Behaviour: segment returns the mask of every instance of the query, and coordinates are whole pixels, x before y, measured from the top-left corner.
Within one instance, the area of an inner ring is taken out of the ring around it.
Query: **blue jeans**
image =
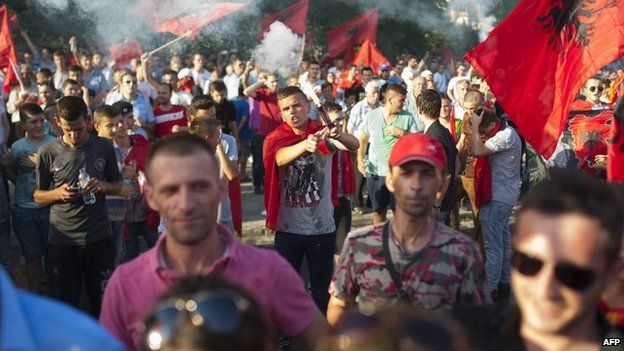
[[[112,229],[114,241],[115,249],[115,257],[114,261],[116,266],[120,264],[122,259],[124,256],[124,245],[123,241],[124,221],[110,221]]]
[[[37,209],[24,208],[16,206],[13,212],[13,228],[21,247],[23,258],[28,261],[39,260],[45,256],[49,229],[50,207],[46,207]]]
[[[127,262],[135,258],[139,255],[140,248],[139,241],[139,236],[143,236],[149,248],[153,247],[157,241],[159,236],[157,232],[149,231],[146,220],[141,222],[128,223],[129,236],[129,240],[126,244],[126,254],[123,262]]]
[[[299,273],[304,255],[308,261],[309,275],[312,296],[319,309],[324,313],[327,309],[329,298],[328,288],[333,274],[333,261],[335,249],[336,233],[317,235],[303,235],[281,232],[277,231],[275,237],[275,250],[290,263],[297,272]]]
[[[485,258],[485,269],[488,280],[488,285],[490,292],[495,291],[499,283],[510,283],[511,251],[509,221],[513,206],[508,204],[496,201],[491,201],[480,207],[478,216],[484,240]]]

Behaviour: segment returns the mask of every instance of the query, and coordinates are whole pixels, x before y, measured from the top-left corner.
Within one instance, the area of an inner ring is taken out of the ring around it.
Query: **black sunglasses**
[[[600,93],[601,92],[605,89],[604,88],[603,86],[591,86],[593,87],[589,87],[589,91],[591,92],[595,92],[597,89]]]
[[[574,290],[581,291],[587,289],[595,281],[596,275],[593,270],[579,267],[569,263],[557,263],[555,267],[555,277],[560,283]],[[512,255],[512,266],[521,274],[527,276],[535,276],[540,272],[544,265],[544,261],[539,259],[517,251],[514,251]]]
[[[168,299],[160,303],[155,307],[151,317],[145,323],[143,327],[144,343],[147,350],[160,350],[168,344],[172,336],[185,318],[189,318],[192,324],[197,327],[203,326],[207,332],[214,334],[230,334],[237,331],[250,304],[248,300],[236,292],[226,289],[201,292],[186,299],[176,298]]]

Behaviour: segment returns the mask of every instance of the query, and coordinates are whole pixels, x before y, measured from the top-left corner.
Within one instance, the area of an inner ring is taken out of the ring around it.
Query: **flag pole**
[[[20,90],[21,92],[25,91],[24,87],[23,82],[20,75],[18,70],[17,70],[16,66],[11,58],[9,56],[9,62],[12,68],[20,86]]]
[[[149,52],[148,55],[152,55],[159,51],[160,51],[170,46],[184,38],[189,37],[192,33],[192,31],[188,31],[187,33],[164,44]]]

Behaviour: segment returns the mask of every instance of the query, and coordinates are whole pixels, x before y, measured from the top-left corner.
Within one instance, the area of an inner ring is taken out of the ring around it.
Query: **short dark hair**
[[[50,69],[46,68],[42,68],[36,73],[41,75],[46,78],[51,78],[53,75],[52,71]]]
[[[386,90],[386,93],[391,92],[402,95],[407,95],[407,89],[402,85],[397,83],[393,83],[388,86]]]
[[[315,60],[311,60],[313,61],[309,61],[309,65],[311,66],[312,65],[318,65],[319,67],[321,66],[320,62],[319,62]]]
[[[432,89],[428,89],[423,91],[416,97],[415,101],[419,111],[428,117],[434,119],[438,119],[440,115],[441,105],[441,98],[438,92]]]
[[[212,82],[211,81],[209,88],[209,92],[211,93],[215,91],[222,92],[227,91],[227,88],[224,82],[220,80]]]
[[[171,69],[167,68],[168,69],[164,69],[162,73],[162,76],[167,75],[172,75],[177,77],[177,72]]]
[[[216,131],[220,129],[221,125],[220,121],[215,118],[194,118],[190,123],[189,127],[189,131],[192,135],[196,135],[202,138],[208,135],[214,135]]]
[[[326,102],[323,106],[324,110],[328,113],[337,112],[342,112],[342,107],[338,104],[334,102]]]
[[[215,274],[205,276],[190,276],[182,279],[168,290],[158,301],[155,306],[160,308],[160,304],[168,304],[191,298],[203,292],[209,293],[213,291],[223,291],[243,299],[245,308],[240,310],[241,319],[236,330],[230,333],[222,333],[214,332],[202,325],[196,326],[191,319],[188,313],[183,316],[169,339],[167,345],[163,345],[163,349],[202,349],[216,351],[236,350],[243,351],[259,350],[264,351],[273,346],[274,331],[267,321],[259,304],[253,296],[241,286],[234,284]],[[150,314],[146,319],[145,324],[148,329],[156,322],[154,314]],[[146,334],[143,340],[147,340]]]
[[[321,90],[323,90],[327,88],[332,88],[333,90],[333,86],[332,84],[328,82],[325,82],[321,84]]]
[[[215,106],[214,102],[210,96],[204,95],[198,95],[192,99],[191,103],[187,109],[187,113],[190,117],[197,115],[197,110],[207,110]]]
[[[79,85],[78,82],[72,79],[66,79],[62,84],[61,89],[64,90],[67,86],[72,85]]]
[[[83,69],[78,65],[76,64],[72,64],[74,65],[69,66],[68,71],[73,72],[78,72],[83,73]]]
[[[610,183],[604,183],[597,178],[578,171],[563,169],[551,169],[549,179],[535,185],[521,202],[521,207],[518,213],[518,218],[527,211],[532,210],[550,215],[560,215],[570,213],[578,213],[598,221],[601,228],[608,232],[603,246],[609,267],[615,262],[619,255],[624,229],[624,210],[622,202],[624,200],[622,186]]]
[[[19,111],[20,122],[25,122],[29,118],[35,117],[36,115],[43,114],[43,111],[40,106],[35,103],[25,103],[20,106]]]
[[[493,111],[487,109],[483,109],[483,117],[479,126],[480,129],[489,126],[490,124],[495,122],[499,120],[499,119]]]
[[[367,67],[363,67],[361,70],[362,74],[364,71],[368,71],[373,72],[373,70],[370,66],[366,66]]]
[[[119,109],[116,108],[110,105],[102,105],[98,107],[97,107],[93,114],[93,116],[94,122],[99,123],[104,118],[113,118],[118,116],[122,116],[119,110]]]
[[[306,95],[299,87],[295,86],[290,86],[282,89],[278,91],[277,96],[277,100],[278,102],[291,96],[294,95],[298,94],[307,100],[307,96]]]
[[[83,99],[79,97],[71,96],[67,96],[58,100],[57,105],[57,117],[64,120],[69,121],[75,121],[81,118],[87,118],[88,114],[88,110],[86,105]]]
[[[196,153],[204,152],[208,154],[215,167],[218,167],[218,162],[215,155],[215,151],[206,141],[195,135],[184,133],[177,133],[159,140],[153,145],[148,154],[146,161],[146,176],[148,183],[150,180],[150,170],[154,159],[160,155],[187,156]]]

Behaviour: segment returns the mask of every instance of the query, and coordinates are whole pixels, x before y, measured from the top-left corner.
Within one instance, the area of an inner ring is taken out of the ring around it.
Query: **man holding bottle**
[[[115,245],[105,203],[105,194],[115,195],[121,191],[121,176],[118,168],[112,141],[91,135],[87,131],[87,108],[82,99],[75,97],[64,97],[58,101],[57,122],[64,135],[40,148],[36,169],[37,189],[34,194],[34,200],[41,205],[51,205],[48,256],[52,287],[55,297],[76,307],[79,306],[81,287],[84,279],[89,301],[91,315],[97,318],[100,310],[102,293],[114,267]],[[87,201],[92,193],[95,195],[96,202]]]

